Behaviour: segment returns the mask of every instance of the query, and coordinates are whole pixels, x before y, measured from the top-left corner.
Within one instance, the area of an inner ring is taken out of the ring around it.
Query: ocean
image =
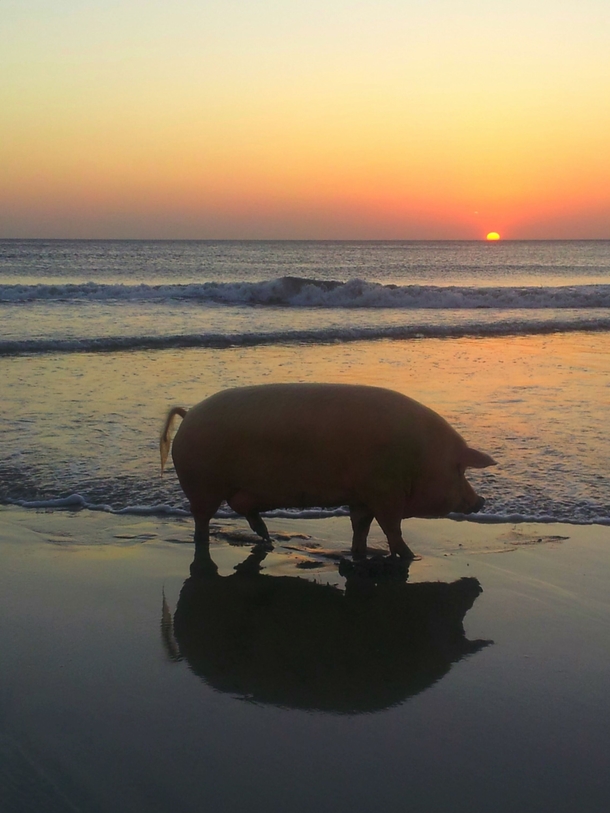
[[[427,404],[447,418],[472,445],[492,454],[499,465],[468,476],[487,504],[471,522],[551,521],[610,524],[610,441],[607,427],[610,396],[610,241],[388,242],[122,241],[0,240],[0,426],[4,445],[0,466],[0,503],[34,508],[184,515],[189,510],[171,467],[161,477],[158,450],[159,428],[170,405],[189,406],[224,387],[279,381],[339,381],[391,387]],[[336,510],[282,511],[281,516],[324,516],[346,512],[338,505]]]

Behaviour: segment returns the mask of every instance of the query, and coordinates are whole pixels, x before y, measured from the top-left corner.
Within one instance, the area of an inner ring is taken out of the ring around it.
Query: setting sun
[[[436,3],[363,0],[355,15],[346,0],[317,0],[307,5],[286,0],[230,3],[179,0],[175,3],[103,0],[94,3],[39,0],[1,4],[0,74],[11,79],[1,84],[2,138],[0,142],[0,236],[10,238],[457,240],[608,239],[610,163],[605,157],[610,139],[610,107],[598,101],[609,96],[605,3],[595,0],[563,4],[559,15],[551,3],[489,2],[484,14],[462,14],[457,4],[445,3],[441,21]],[[481,234],[492,223],[510,237]]]
[[[499,233],[495,232],[491,232],[487,234],[486,239],[489,241],[496,241],[500,239],[500,237]]]

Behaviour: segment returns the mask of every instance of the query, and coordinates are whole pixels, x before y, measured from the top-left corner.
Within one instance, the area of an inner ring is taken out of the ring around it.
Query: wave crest
[[[272,280],[255,282],[215,282],[149,285],[100,284],[92,282],[73,284],[0,285],[0,303],[17,305],[35,302],[155,302],[188,301],[196,303],[214,303],[219,305],[318,308],[484,309],[586,309],[610,307],[610,285],[524,286],[495,286],[485,287],[383,284],[355,279],[344,282],[286,276]]]

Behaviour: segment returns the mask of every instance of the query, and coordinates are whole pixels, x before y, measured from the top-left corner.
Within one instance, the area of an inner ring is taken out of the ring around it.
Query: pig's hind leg
[[[267,549],[272,549],[273,545],[267,528],[257,509],[257,501],[254,495],[246,491],[242,490],[236,492],[229,497],[228,503],[232,510],[246,518],[250,527],[262,540],[261,545]]]
[[[263,539],[262,543],[259,543],[261,547],[268,549],[272,549],[273,545],[266,525],[259,513],[255,511],[252,511],[245,515],[251,529]]]
[[[190,500],[191,509],[195,522],[195,531],[194,535],[195,549],[194,559],[190,568],[192,576],[206,576],[218,571],[210,556],[209,547],[209,524],[223,501],[219,498],[202,499]]]
[[[367,539],[371,524],[374,517],[373,512],[364,506],[356,505],[350,505],[350,519],[353,533],[351,550],[353,559],[365,559],[367,552]]]

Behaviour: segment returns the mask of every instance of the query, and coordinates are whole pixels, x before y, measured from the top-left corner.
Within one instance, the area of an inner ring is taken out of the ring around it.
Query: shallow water
[[[159,427],[170,405],[190,406],[223,387],[279,381],[336,381],[372,384],[396,389],[429,405],[453,423],[471,444],[493,455],[500,465],[469,476],[487,502],[480,519],[525,518],[585,522],[610,522],[610,442],[606,427],[610,374],[610,242],[509,243],[496,246],[477,243],[185,243],[0,241],[0,371],[4,449],[0,467],[0,501],[27,503],[60,500],[112,510],[183,510],[187,508],[172,471],[160,478],[157,443]]]
[[[610,443],[606,429],[610,340],[606,334],[559,334],[551,336],[448,340],[390,341],[318,346],[283,346],[105,354],[74,354],[2,359],[4,413],[1,419],[5,450],[0,466],[3,500],[48,500],[80,494],[85,502],[119,509],[165,505],[187,509],[172,470],[160,477],[157,436],[166,410],[175,403],[190,406],[223,387],[279,381],[338,381],[391,387],[427,404],[446,417],[471,444],[493,455],[500,465],[468,476],[488,501],[482,515],[496,518],[545,517],[568,521],[608,521]]]

